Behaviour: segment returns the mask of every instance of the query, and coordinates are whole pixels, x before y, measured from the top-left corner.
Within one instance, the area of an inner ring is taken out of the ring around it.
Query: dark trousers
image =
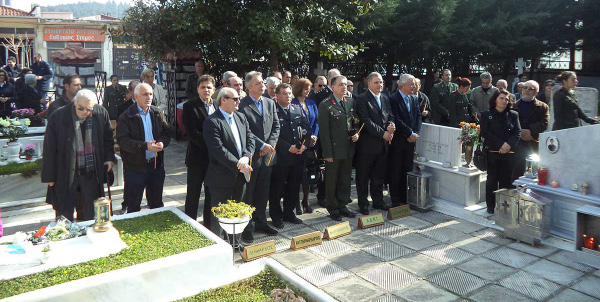
[[[326,162],[325,169],[325,180],[327,209],[331,215],[339,214],[339,210],[344,208],[350,202],[351,184],[352,162],[352,158],[346,159],[336,159],[332,162]]]
[[[273,221],[280,221],[283,219],[290,219],[295,217],[294,210],[299,201],[299,193],[302,175],[302,169],[303,165],[300,161],[297,165],[284,167],[278,165],[274,166],[271,175],[271,182],[269,196],[269,212],[270,216]],[[283,196],[283,209],[282,209],[280,200]]]
[[[317,184],[317,199],[318,201],[325,200],[326,198],[325,178],[323,174],[323,176],[321,179]],[[316,148],[317,158],[319,161],[323,159],[322,153],[322,149],[320,144],[317,144],[317,150]]]
[[[203,185],[207,170],[208,164],[202,166],[198,166],[194,165],[188,166],[187,179],[187,191],[184,210],[186,214],[193,219],[196,220],[198,215],[198,210],[201,191]],[[207,206],[210,214],[210,194],[205,185],[204,212],[204,224],[208,229],[206,217],[208,217],[206,212]]]
[[[504,188],[511,188],[512,186],[511,172],[512,172],[514,158],[513,154],[506,154],[488,153],[488,160],[486,188],[486,203],[489,211],[490,210],[494,209],[496,204],[494,191]]]
[[[387,153],[384,148],[380,154],[373,154],[361,153],[358,155],[356,171],[356,185],[359,207],[367,209],[369,206],[368,198],[369,192],[369,183],[370,185],[370,191],[373,205],[384,205],[383,196],[383,185],[386,172],[387,157]]]
[[[537,143],[532,141],[526,141],[520,140],[516,148],[513,158],[512,173],[511,177],[512,181],[517,179],[525,174],[526,164],[526,158],[530,155],[538,152]]]
[[[150,209],[158,208],[163,206],[162,196],[165,176],[164,166],[161,165],[154,169],[154,162],[146,164],[145,172],[129,171],[129,169],[125,172],[127,176],[125,177],[126,181],[124,189],[124,199],[126,199],[128,205],[126,213],[137,212],[141,210],[141,202],[145,189],[146,193],[146,198]]]
[[[102,196],[102,184],[98,183],[95,175],[86,175],[82,176],[75,174],[71,187],[69,188],[64,200],[59,201],[60,206],[58,210],[56,210],[56,216],[60,218],[61,215],[73,222],[74,212],[75,210],[77,213],[77,221],[84,221],[94,219],[94,201],[98,198]]]
[[[270,179],[272,167],[266,166],[265,157],[267,161],[270,155],[265,155],[260,159],[258,164],[253,167],[250,181],[247,186],[243,201],[255,208],[252,219],[256,225],[267,226],[266,212],[266,208],[269,195]]]
[[[242,173],[238,173],[235,183],[227,184],[232,186],[224,187],[218,187],[212,186],[208,187],[208,191],[210,191],[210,208],[218,206],[219,203],[227,203],[228,200],[240,201],[244,195],[246,187],[246,181],[244,176]],[[217,218],[209,212],[208,216],[204,217],[205,222],[209,221],[210,230],[215,234],[220,235],[221,229]]]
[[[407,173],[413,170],[414,148],[404,149],[396,148],[389,154],[391,154],[390,158],[391,162],[387,167],[392,169],[390,181],[390,195],[393,207],[399,206],[401,204],[407,204]]]

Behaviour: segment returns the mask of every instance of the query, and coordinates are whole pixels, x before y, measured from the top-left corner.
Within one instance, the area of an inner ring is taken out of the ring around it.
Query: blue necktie
[[[411,110],[410,109],[409,97],[408,96],[404,98],[404,101],[408,111],[410,113]]]
[[[380,96],[377,96],[375,97],[377,102],[380,109],[382,108],[380,98]]]

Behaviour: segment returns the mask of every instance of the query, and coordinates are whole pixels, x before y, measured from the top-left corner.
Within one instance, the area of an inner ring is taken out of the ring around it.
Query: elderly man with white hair
[[[94,218],[94,200],[104,195],[103,185],[106,173],[111,170],[115,162],[113,134],[107,110],[97,103],[95,93],[87,89],[78,91],[72,104],[57,109],[49,118],[44,138],[43,161],[41,180],[48,185],[47,201],[52,204],[57,217],[63,216],[70,220],[74,219],[74,212],[76,208],[78,221],[90,220]]]
[[[168,146],[170,142],[169,127],[160,109],[152,105],[153,95],[153,88],[146,83],[141,83],[135,87],[134,94],[136,105],[131,105],[119,118],[116,131],[117,141],[120,149],[125,175],[124,199],[127,203],[127,213],[140,211],[141,200],[145,190],[149,208],[151,209],[163,206],[162,196],[165,176],[164,163],[164,148]]]
[[[508,84],[506,80],[502,79],[501,79],[497,81],[496,86],[497,89],[501,90],[503,89],[508,91]],[[514,103],[516,102],[515,95],[509,92],[510,94],[510,98],[509,96],[511,103],[515,104]]]
[[[519,113],[519,120],[521,127],[521,133],[520,140],[516,147],[514,159],[515,163],[513,167],[512,179],[514,180],[524,175],[525,169],[526,159],[529,155],[538,153],[539,134],[547,130],[550,118],[549,106],[535,97],[539,91],[539,84],[533,80],[529,80],[523,83],[522,96],[512,108]]]
[[[270,98],[276,101],[276,87],[282,82],[276,77],[268,77],[265,82],[266,86],[266,89],[264,94],[262,95],[265,97]]]

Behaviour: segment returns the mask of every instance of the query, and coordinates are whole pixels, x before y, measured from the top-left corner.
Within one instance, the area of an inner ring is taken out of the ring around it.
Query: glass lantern
[[[110,211],[110,205],[111,201],[104,197],[100,197],[94,201],[94,212],[95,222],[93,226],[93,230],[97,232],[104,232],[109,230],[112,226]]]
[[[536,154],[530,154],[526,159],[526,164],[525,177],[529,178],[534,179],[538,177],[539,160],[539,156]]]

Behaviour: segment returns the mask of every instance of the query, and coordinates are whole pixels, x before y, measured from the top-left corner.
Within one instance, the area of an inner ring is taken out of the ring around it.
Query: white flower
[[[0,118],[0,126],[4,127],[8,127],[10,126],[10,122],[8,120]]]
[[[30,119],[29,118],[25,118],[24,121],[25,126],[29,126],[31,123]]]
[[[21,124],[21,122],[17,120],[15,120],[14,122],[13,120],[13,125],[16,126],[20,126]]]

